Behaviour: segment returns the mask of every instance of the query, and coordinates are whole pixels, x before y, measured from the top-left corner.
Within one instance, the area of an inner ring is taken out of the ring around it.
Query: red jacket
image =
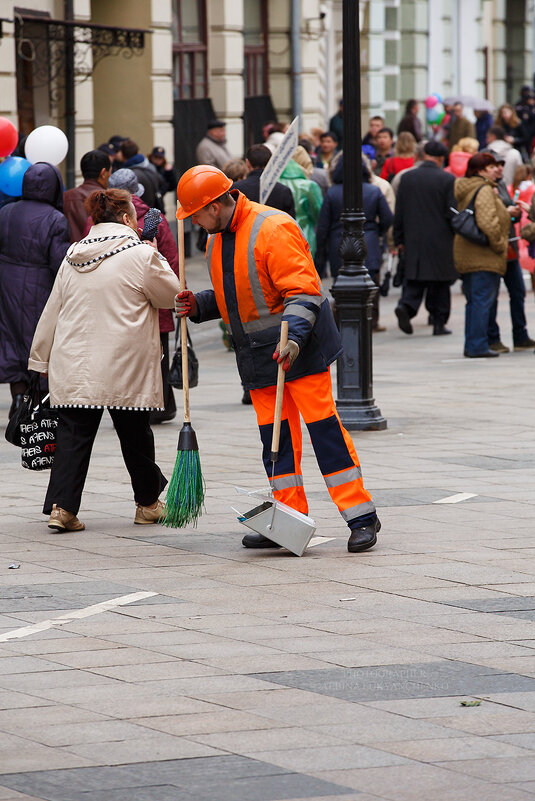
[[[393,156],[386,160],[383,166],[380,177],[387,180],[391,180],[392,177],[403,170],[414,166],[414,157],[405,157]]]
[[[165,216],[159,226],[156,238],[159,252],[166,258],[171,268],[178,277],[179,272],[178,249]],[[161,334],[175,330],[174,322],[172,312],[167,309],[159,309],[159,325]],[[144,219],[149,208],[140,197],[133,195],[132,200],[136,212],[139,229],[143,229]],[[88,233],[93,224],[92,218],[89,216],[83,234],[84,238]]]

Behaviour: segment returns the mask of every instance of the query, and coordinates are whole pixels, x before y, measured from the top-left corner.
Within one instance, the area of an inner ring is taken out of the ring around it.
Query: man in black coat
[[[246,164],[249,171],[247,177],[234,183],[232,188],[241,191],[248,199],[258,203],[260,194],[260,177],[272,154],[269,148],[261,144],[257,144],[250,147],[246,154]],[[264,204],[288,213],[295,219],[295,207],[291,190],[282,184],[277,182]]]
[[[400,329],[407,334],[414,333],[410,319],[416,315],[425,293],[425,304],[433,323],[433,335],[442,335],[452,333],[445,325],[449,317],[451,305],[450,286],[457,278],[453,257],[453,232],[450,222],[454,213],[450,207],[456,207],[454,196],[454,176],[444,172],[442,168],[448,151],[442,143],[430,140],[424,147],[423,162],[418,169],[408,171],[402,176],[397,194],[394,221],[394,241],[404,262],[404,275],[401,299],[395,311]]]

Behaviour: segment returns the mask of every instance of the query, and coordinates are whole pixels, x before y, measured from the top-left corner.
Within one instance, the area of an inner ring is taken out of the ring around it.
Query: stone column
[[[153,146],[161,146],[165,148],[168,161],[172,162],[174,158],[174,129],[172,124],[173,112],[173,82],[172,73],[173,69],[171,24],[172,20],[172,0],[151,0],[152,58],[152,120]]]
[[[244,77],[243,3],[236,0],[208,0],[208,21],[209,39],[208,64],[210,85],[209,92],[216,115],[226,122],[228,147],[233,154],[238,155],[243,153],[244,139],[242,118],[244,106]]]
[[[0,42],[0,116],[7,117],[18,129],[18,117],[16,83],[16,68],[14,34],[15,24],[3,22],[2,24],[3,38]]]
[[[399,21],[401,38],[400,45],[400,84],[399,99],[400,103],[399,116],[403,115],[405,103],[412,98],[423,100],[427,93],[427,61],[428,33],[428,0],[401,0]],[[423,121],[423,109],[421,115]]]

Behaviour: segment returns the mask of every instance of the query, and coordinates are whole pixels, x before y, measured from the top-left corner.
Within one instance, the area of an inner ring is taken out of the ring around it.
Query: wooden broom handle
[[[183,393],[184,415],[184,422],[188,423],[191,422],[190,414],[189,391],[189,384],[187,338],[187,319],[185,316],[180,318],[181,334],[181,353],[182,371]],[[185,266],[184,221],[178,218],[178,238],[179,276],[180,292],[186,290]]]
[[[285,376],[285,372],[281,362],[278,366],[276,397],[274,416],[272,443],[271,448],[272,454],[278,454],[280,434],[283,399]],[[281,321],[281,328],[279,350],[280,351],[286,346],[288,339],[288,321]]]

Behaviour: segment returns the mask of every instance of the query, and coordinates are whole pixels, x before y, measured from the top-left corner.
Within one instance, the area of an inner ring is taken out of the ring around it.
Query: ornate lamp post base
[[[341,266],[331,290],[335,301],[344,354],[338,359],[337,387],[338,391],[337,408],[343,425],[350,430],[380,430],[387,428],[387,422],[374,402],[372,380],[372,300],[378,290],[364,265],[367,251],[364,235],[365,216],[363,212],[362,189],[361,119],[359,21],[359,0],[343,0],[343,188],[342,237],[340,246]]]
[[[382,430],[387,428],[387,420],[383,417],[372,396],[372,366],[371,319],[372,299],[378,289],[368,274],[348,277],[339,274],[331,292],[335,299],[339,326],[344,352],[337,362],[337,409],[344,427],[349,430]]]

